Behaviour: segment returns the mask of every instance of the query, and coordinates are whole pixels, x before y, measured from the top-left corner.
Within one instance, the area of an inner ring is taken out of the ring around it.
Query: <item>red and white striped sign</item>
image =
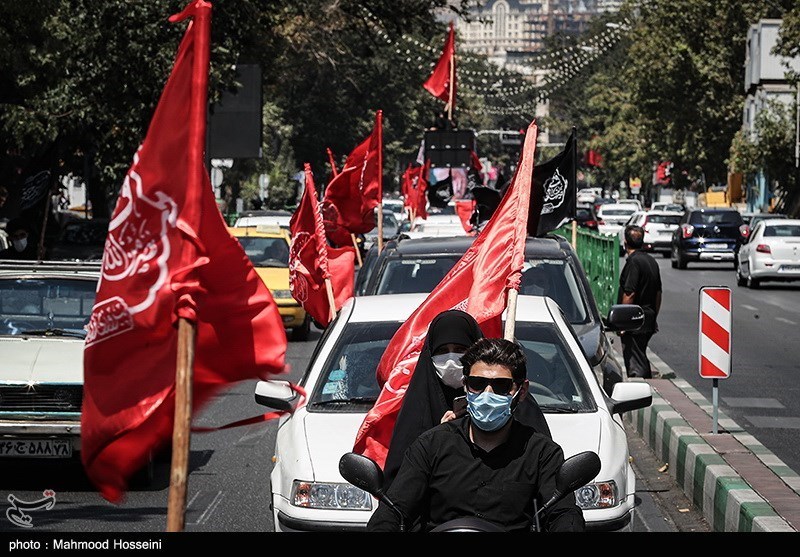
[[[702,287],[700,291],[699,312],[699,372],[701,377],[716,379],[729,378],[731,369],[731,289],[727,287]]]

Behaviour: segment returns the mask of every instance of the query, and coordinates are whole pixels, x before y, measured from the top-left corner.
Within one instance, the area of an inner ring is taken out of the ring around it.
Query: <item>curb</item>
[[[645,381],[651,384],[653,399],[651,406],[624,414],[623,420],[634,428],[660,459],[668,464],[670,475],[716,532],[798,532],[795,528],[775,511],[772,505],[754,490],[725,459],[718,446],[708,443],[705,438],[716,437],[719,442],[734,440],[739,447],[750,452],[793,491],[795,495],[799,495],[800,477],[781,462],[777,457],[720,412],[718,416],[720,430],[727,433],[700,435],[659,391],[659,385],[676,387],[704,412],[711,416],[712,406],[685,381],[678,379],[661,379],[655,380],[625,379],[631,381]],[[655,356],[652,362],[660,369],[667,367]]]

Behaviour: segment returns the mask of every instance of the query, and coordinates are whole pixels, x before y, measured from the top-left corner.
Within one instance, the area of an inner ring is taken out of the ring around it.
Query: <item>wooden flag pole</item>
[[[449,122],[452,122],[452,116],[453,110],[455,89],[454,85],[455,73],[455,44],[453,44],[453,52],[452,57],[450,63],[450,79],[449,98],[447,107],[448,113],[448,130],[449,128]]]
[[[359,266],[360,268],[363,264],[363,263],[355,234],[351,233],[351,237],[358,261]]]
[[[378,244],[378,252],[382,252],[383,242],[383,215],[382,206],[383,208],[382,197],[383,163],[383,150],[382,127],[382,110],[379,110],[377,114],[378,148],[378,170],[377,174],[378,184],[378,197],[379,201],[378,224],[378,236],[377,240]]]
[[[335,305],[335,299],[333,291],[332,284],[330,278],[325,278],[325,283],[330,309],[330,321],[332,322],[336,317],[337,313]]]
[[[184,318],[178,318],[178,336],[175,399],[175,411],[173,433],[170,484],[168,499],[167,532],[177,532],[184,530],[186,500],[188,479],[188,466],[190,443],[190,432],[192,412],[192,382],[196,324]]]
[[[577,224],[575,220],[573,220],[572,223],[572,245],[573,249],[577,249],[577,244],[576,246],[577,238]]]
[[[516,289],[511,288],[508,292],[507,311],[504,334],[504,338],[513,342],[514,338],[515,326],[516,311],[518,292]]]

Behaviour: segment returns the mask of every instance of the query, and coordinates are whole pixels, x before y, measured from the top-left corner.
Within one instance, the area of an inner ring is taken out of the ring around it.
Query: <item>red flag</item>
[[[415,170],[409,162],[402,176],[401,181],[401,194],[403,197],[404,208],[409,210],[415,207],[416,203],[416,190],[412,184],[414,179]]]
[[[301,202],[290,221],[290,229],[292,237],[289,263],[290,273],[290,288],[292,295],[315,320],[324,326],[329,324],[346,299],[353,295],[354,279],[355,252],[353,247],[334,248],[328,247],[321,213],[317,201],[317,197],[310,165],[305,163],[305,188]],[[335,307],[331,308],[324,279],[330,279],[335,298]]]
[[[193,377],[193,395],[195,411],[227,383],[285,372],[286,334],[275,302],[239,244],[229,233],[217,207],[203,162],[211,4],[196,0],[170,22],[193,16],[178,50],[175,63],[155,111],[146,136],[123,183],[106,240],[101,276],[85,342],[84,361],[84,394],[81,422],[81,456],[87,475],[108,501],[119,501],[123,495],[129,478],[172,438],[175,406],[175,380],[178,338],[175,321],[180,317],[196,323]]]
[[[334,177],[338,174],[338,170],[335,161],[333,153],[331,149],[330,148],[326,148],[327,154],[329,159],[329,163],[331,167],[332,176]]]
[[[349,233],[362,234],[370,231],[376,226],[374,209],[382,200],[382,110],[376,113],[375,124],[372,133],[348,155],[344,166],[329,184],[325,191],[322,207],[323,216],[327,237],[339,246],[352,244]]]
[[[365,418],[357,434],[353,451],[370,457],[383,466],[391,438],[393,427],[409,381],[412,375],[431,320],[443,310],[460,309],[474,316],[487,337],[502,337],[501,316],[506,307],[507,293],[510,288],[518,289],[524,257],[526,230],[537,130],[536,123],[532,122],[526,135],[521,162],[510,188],[486,226],[468,250],[422,303],[400,327],[389,343],[378,366],[377,377],[382,389],[376,402]]]
[[[453,23],[451,22],[442,53],[429,78],[424,82],[423,87],[435,97],[443,101],[449,106],[452,98],[452,104],[449,108],[453,109],[455,102],[456,79],[455,74],[455,35]]]
[[[428,159],[423,166],[419,167],[418,172],[419,172],[416,189],[416,206],[415,215],[422,219],[427,219],[428,215],[427,210],[427,201],[428,177],[430,170],[430,162]]]
[[[455,201],[456,210],[465,232],[470,233],[473,231],[473,227],[470,221],[475,208],[476,203],[474,199],[460,199]]]
[[[470,168],[477,172],[482,172],[483,166],[478,156],[474,150],[472,150],[471,153]]]

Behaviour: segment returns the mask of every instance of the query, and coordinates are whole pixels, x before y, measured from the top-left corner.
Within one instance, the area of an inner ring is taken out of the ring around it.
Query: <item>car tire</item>
[[[673,247],[670,254],[671,262],[671,267],[673,268],[677,268],[677,250]]]
[[[740,266],[737,264],[735,268],[736,268],[736,282],[739,287],[746,286],[747,282],[743,275],[742,275]]]
[[[747,287],[753,289],[757,289],[759,288],[761,283],[760,279],[754,278],[752,276],[748,276],[747,279]]]
[[[298,327],[293,328],[291,334],[291,340],[296,341],[304,341],[308,340],[310,332],[310,328],[311,320],[307,314],[302,325]]]
[[[683,270],[687,268],[687,262],[681,253],[680,250],[677,250],[676,263],[676,267],[679,269]]]
[[[667,251],[663,252],[662,253],[662,257],[665,258],[669,258],[671,257],[671,253]]]

